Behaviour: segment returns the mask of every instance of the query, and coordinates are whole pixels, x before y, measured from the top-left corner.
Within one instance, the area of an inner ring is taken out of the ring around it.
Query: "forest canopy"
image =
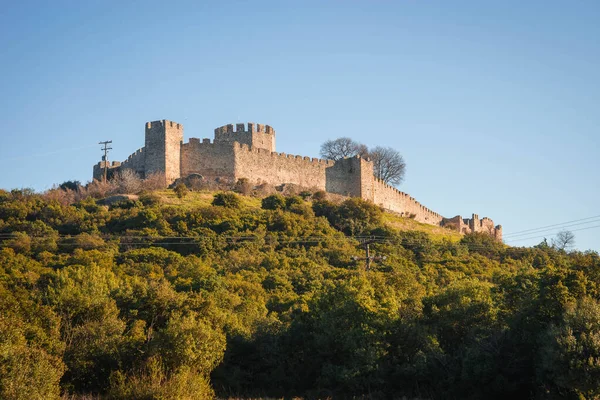
[[[153,398],[270,397],[339,398],[368,395],[372,398],[470,399],[491,398],[598,398],[600,391],[600,260],[596,252],[565,251],[545,244],[531,248],[508,247],[483,234],[441,237],[418,230],[399,230],[389,222],[391,217],[372,204],[356,198],[335,202],[316,196],[274,195],[260,199],[232,193],[188,194],[179,199],[171,189],[105,205],[90,197],[66,205],[54,197],[26,190],[0,191],[0,399],[22,399],[93,395],[114,399]],[[369,237],[371,253],[387,258],[364,269],[364,239]]]

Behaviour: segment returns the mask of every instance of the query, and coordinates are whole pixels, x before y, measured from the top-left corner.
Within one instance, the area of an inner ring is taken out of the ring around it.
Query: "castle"
[[[94,166],[93,179],[102,179],[105,166],[110,174],[129,168],[143,178],[159,172],[167,185],[179,178],[194,174],[200,174],[206,179],[226,178],[235,181],[244,177],[254,184],[266,183],[276,185],[289,183],[308,188],[314,188],[341,195],[361,198],[373,202],[383,208],[431,225],[451,227],[463,233],[484,232],[502,241],[502,227],[488,218],[481,219],[474,213],[470,219],[464,219],[460,216],[446,218],[422,205],[410,196],[376,178],[373,173],[373,164],[370,160],[357,156],[336,161],[305,157],[275,152],[275,130],[268,125],[250,123],[222,126],[214,130],[214,140],[190,138],[188,143],[183,143],[183,125],[172,121],[162,120],[145,123],[145,146],[133,153],[123,162],[106,163],[102,161]]]

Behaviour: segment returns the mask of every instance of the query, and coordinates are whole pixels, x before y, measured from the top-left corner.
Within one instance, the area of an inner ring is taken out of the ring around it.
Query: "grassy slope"
[[[409,218],[405,218],[393,213],[384,212],[384,223],[394,229],[401,231],[421,231],[427,233],[435,241],[448,240],[452,242],[458,242],[462,236],[459,232],[444,228],[427,224],[421,223]],[[200,192],[189,192],[183,199],[179,199],[172,190],[163,190],[156,193],[161,197],[164,204],[184,207],[187,209],[210,206],[215,192],[202,191]],[[249,196],[240,196],[243,208],[257,209],[261,209],[261,199]]]

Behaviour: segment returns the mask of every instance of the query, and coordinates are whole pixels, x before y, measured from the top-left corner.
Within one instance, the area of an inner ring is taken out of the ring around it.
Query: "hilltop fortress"
[[[486,232],[498,240],[502,240],[502,227],[488,218],[479,219],[476,213],[469,219],[464,219],[460,216],[446,218],[422,205],[410,196],[376,178],[373,174],[373,162],[359,156],[333,161],[275,152],[275,130],[268,125],[250,123],[222,126],[214,130],[214,140],[190,138],[188,143],[183,143],[183,125],[172,121],[162,120],[145,123],[145,146],[133,153],[123,162],[113,162],[107,165],[102,161],[94,166],[93,179],[102,179],[105,165],[111,174],[126,169],[134,170],[142,178],[157,172],[165,176],[165,185],[191,174],[200,174],[206,179],[226,178],[235,181],[245,177],[252,184],[266,183],[276,185],[289,183],[308,188],[314,188],[341,195],[361,198],[372,202],[383,208],[431,225],[452,227],[462,233]]]

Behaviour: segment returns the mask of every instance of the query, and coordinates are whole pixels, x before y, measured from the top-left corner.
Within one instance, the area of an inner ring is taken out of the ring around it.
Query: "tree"
[[[398,151],[390,147],[377,146],[368,153],[373,163],[374,175],[388,184],[395,186],[401,183],[404,179],[405,169],[406,165],[402,156]]]
[[[600,376],[600,306],[594,298],[584,297],[578,303],[569,305],[559,325],[551,325],[546,332],[541,335],[539,375],[549,394],[555,394],[555,398],[569,398],[564,395],[572,395],[572,398],[587,399],[598,398],[600,394],[600,387],[598,383]]]
[[[575,242],[575,235],[571,231],[565,230],[561,230],[552,241],[552,246],[560,250],[565,250],[570,248],[574,246]]]
[[[124,169],[120,171],[114,179],[115,183],[117,184],[119,193],[137,193],[141,191],[142,187],[142,181],[139,176],[136,172],[130,169]]]
[[[323,158],[336,161],[340,159],[357,155],[366,156],[368,153],[368,148],[363,144],[357,142],[347,137],[343,137],[333,140],[328,140],[321,145],[320,154]]]
[[[59,188],[65,191],[67,190],[78,191],[81,186],[81,185],[80,181],[74,180],[72,181],[66,181],[59,185]]]

